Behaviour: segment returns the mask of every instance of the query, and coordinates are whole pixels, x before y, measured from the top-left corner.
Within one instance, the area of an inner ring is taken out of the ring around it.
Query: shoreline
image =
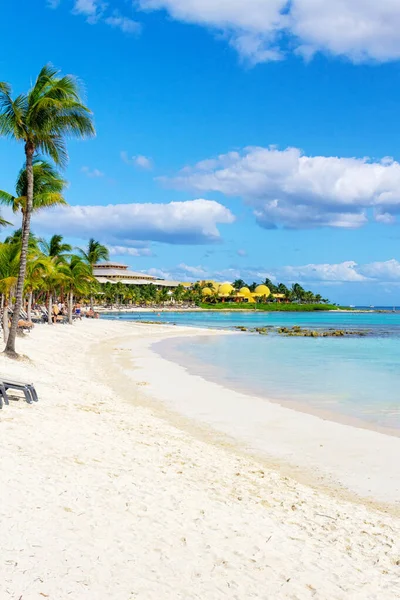
[[[177,364],[186,370],[189,374],[200,377],[204,380],[222,387],[233,392],[239,392],[249,398],[254,397],[299,412],[325,420],[361,429],[364,429],[393,437],[400,438],[400,430],[386,426],[376,424],[357,417],[331,410],[318,407],[312,404],[306,404],[299,401],[272,397],[269,397],[264,394],[260,394],[245,387],[236,388],[231,384],[224,381],[219,372],[210,376],[212,365],[197,362],[191,358],[190,364],[187,363],[182,352],[178,351],[174,348],[174,342],[177,343],[182,339],[178,334],[176,336],[162,340],[153,344],[153,349],[157,355],[170,362]],[[241,336],[241,332],[220,329],[212,331],[218,331],[222,334],[229,333],[236,333]],[[195,337],[207,337],[210,330],[206,332],[195,334]],[[207,370],[207,374],[202,373],[204,366]],[[172,348],[168,345],[168,341],[172,342]]]
[[[352,424],[335,421],[253,395],[236,391],[198,375],[191,374],[185,367],[159,355],[152,346],[169,338],[195,337],[203,335],[240,335],[232,332],[180,327],[179,333],[166,324],[163,332],[158,324],[156,331],[149,338],[142,337],[139,343],[116,341],[122,357],[120,365],[123,374],[142,387],[143,394],[174,423],[186,421],[186,427],[193,431],[198,427],[201,434],[216,440],[222,440],[244,453],[269,464],[273,464],[306,484],[335,493],[340,492],[346,498],[375,503],[388,510],[400,511],[400,479],[397,468],[392,459],[400,450],[400,438],[369,428],[360,428]]]
[[[173,365],[149,352],[147,347],[162,336],[177,337],[176,327],[119,322],[86,320],[73,325],[37,326],[28,337],[18,340],[18,349],[30,358],[14,362],[0,354],[0,370],[12,377],[35,381],[40,403],[31,406],[20,400],[0,410],[0,427],[2,450],[0,528],[3,550],[0,566],[0,597],[33,600],[43,597],[82,600],[117,598],[123,600],[183,600],[241,598],[264,600],[266,580],[270,598],[307,600],[398,598],[400,594],[398,571],[400,520],[394,507],[385,509],[374,501],[353,499],[343,490],[337,494],[316,477],[314,486],[304,485],[300,472],[286,470],[284,461],[256,458],[232,438],[173,411],[162,395],[180,391],[188,403],[198,387],[213,385],[187,374],[176,380]],[[156,380],[152,384],[143,376],[148,373]],[[347,441],[339,438],[336,445],[343,446]],[[184,335],[194,335],[192,327]]]

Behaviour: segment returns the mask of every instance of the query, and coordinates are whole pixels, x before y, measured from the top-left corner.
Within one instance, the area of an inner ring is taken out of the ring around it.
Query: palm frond
[[[0,190],[0,203],[3,204],[10,206],[12,206],[14,205],[15,197],[11,194],[7,193],[6,191]]]
[[[61,193],[55,192],[47,192],[40,194],[35,194],[34,199],[33,211],[36,212],[40,210],[58,205],[68,205]]]

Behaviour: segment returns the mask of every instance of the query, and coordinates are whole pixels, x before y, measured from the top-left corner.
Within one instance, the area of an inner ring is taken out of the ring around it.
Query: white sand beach
[[[85,321],[71,325],[37,326],[30,335],[19,341],[19,349],[31,360],[11,361],[0,354],[0,373],[35,381],[40,398],[36,405],[13,401],[0,412],[1,465],[0,555],[0,598],[15,600],[109,600],[193,600],[246,599],[388,600],[400,598],[399,438],[327,421],[266,402],[258,413],[257,400],[245,409],[245,396],[189,374],[183,368],[157,356],[150,347],[153,342],[169,336],[198,334],[194,329],[101,320]],[[254,410],[255,420],[263,418],[258,437],[249,439],[250,416]]]

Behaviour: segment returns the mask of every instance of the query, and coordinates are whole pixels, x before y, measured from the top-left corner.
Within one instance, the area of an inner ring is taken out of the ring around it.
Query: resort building
[[[103,263],[99,263],[94,266],[93,273],[98,282],[102,284],[111,283],[113,284],[120,283],[128,285],[145,285],[152,284],[158,287],[162,287],[175,288],[182,284],[186,288],[191,287],[192,283],[174,281],[159,279],[153,276],[130,270],[128,265],[115,262],[105,262]]]

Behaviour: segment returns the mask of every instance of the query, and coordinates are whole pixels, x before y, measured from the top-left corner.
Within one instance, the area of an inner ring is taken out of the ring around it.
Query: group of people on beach
[[[52,308],[52,319],[53,323],[57,323],[57,321],[64,317],[68,315],[68,310],[64,303],[60,302],[54,304]],[[95,312],[92,307],[85,312],[86,313],[82,313],[81,303],[76,303],[73,308],[73,315],[77,318],[82,319],[82,315],[88,318],[99,318],[99,313]]]

